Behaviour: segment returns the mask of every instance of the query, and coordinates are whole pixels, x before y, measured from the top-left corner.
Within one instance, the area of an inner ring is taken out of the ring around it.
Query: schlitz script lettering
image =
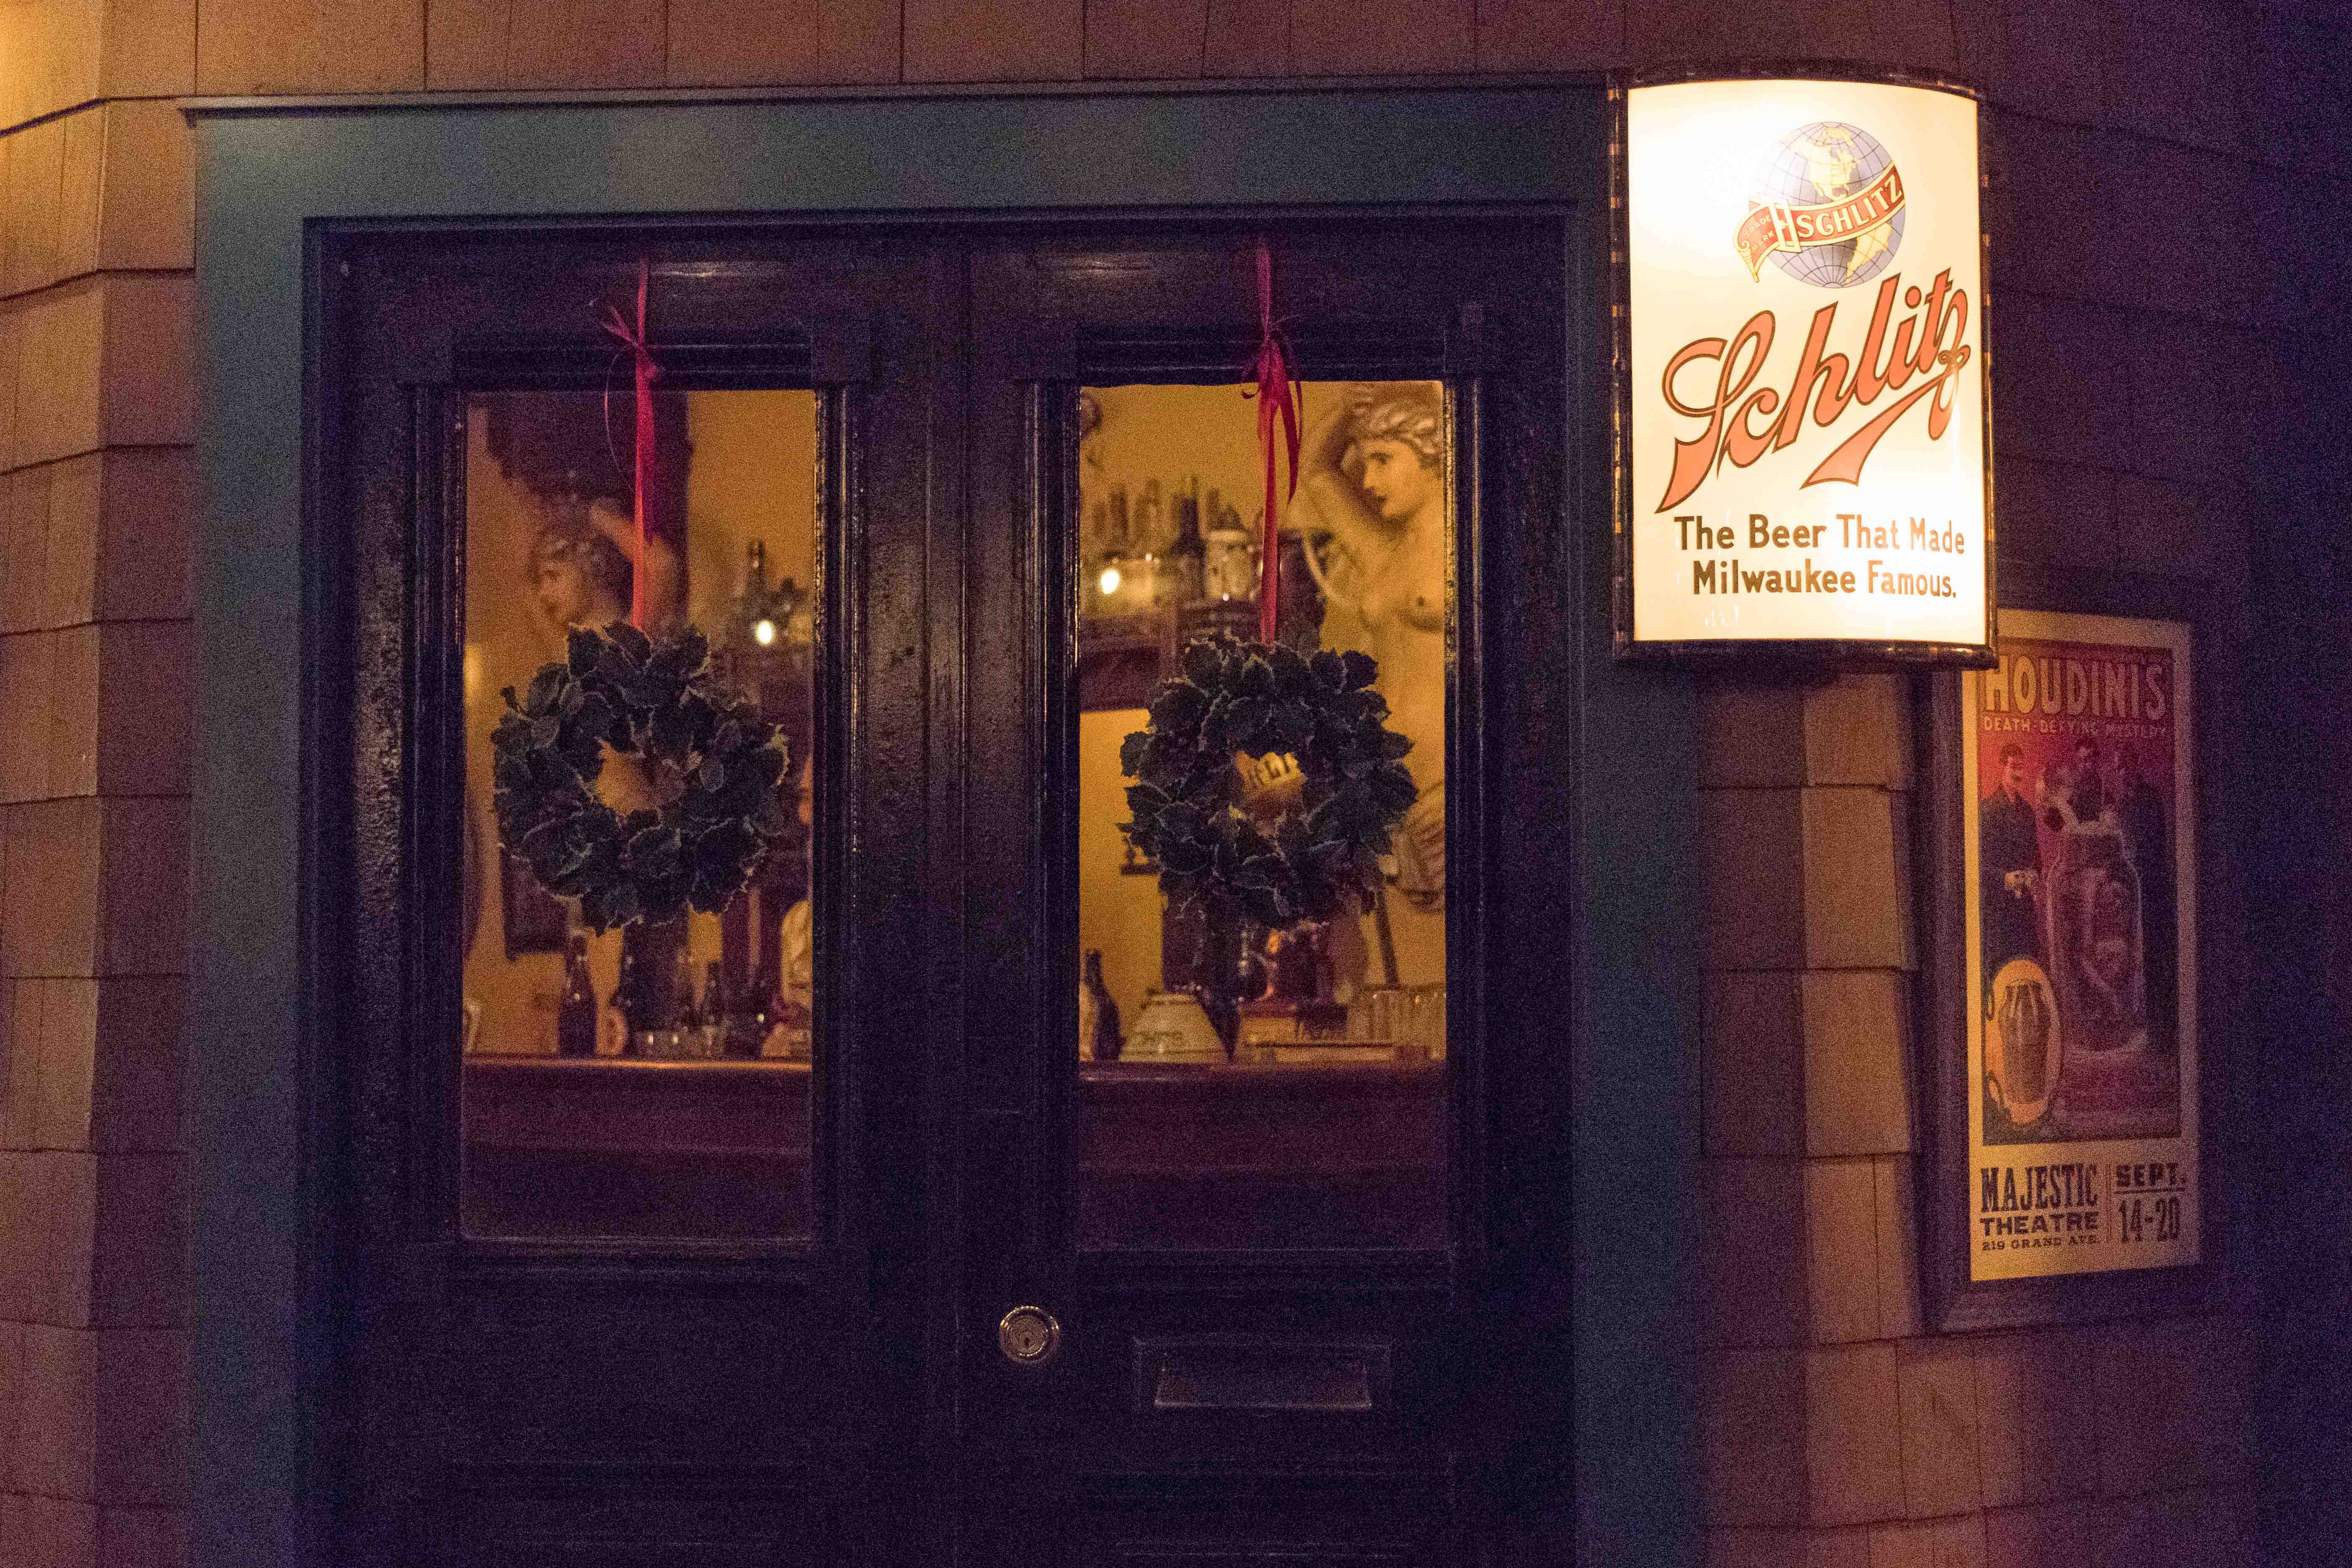
[[[1875,446],[1915,405],[1926,400],[1928,438],[1941,439],[1948,426],[1960,374],[1974,353],[1967,344],[1969,300],[1945,269],[1927,289],[1904,289],[1899,272],[1881,284],[1858,359],[1828,349],[1839,307],[1834,301],[1815,312],[1787,390],[1756,385],[1770,354],[1778,323],[1772,310],[1758,311],[1729,341],[1711,336],[1689,342],[1670,358],[1661,381],[1664,400],[1675,415],[1706,422],[1690,438],[1676,437],[1673,471],[1657,510],[1664,512],[1689,498],[1727,461],[1741,468],[1801,439],[1807,422],[1829,430],[1856,408],[1868,409],[1921,375],[1927,378],[1847,436],[1810,473],[1801,488],[1831,481],[1857,483]],[[1690,399],[1676,390],[1687,368],[1710,362],[1717,367],[1711,394]],[[1898,293],[1908,314],[1893,321]]]

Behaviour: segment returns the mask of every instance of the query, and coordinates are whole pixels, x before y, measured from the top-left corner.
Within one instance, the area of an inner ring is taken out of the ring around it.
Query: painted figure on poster
[[[1986,721],[1979,751],[1977,924],[1986,1037],[1984,1134],[1987,1143],[2169,1136],[2180,1123],[2175,923],[2169,725],[2159,698],[2173,687],[2169,668],[2146,651],[2077,645],[2009,644],[1982,688]]]
[[[2149,777],[2154,769],[2148,756],[2137,752],[2124,753],[2119,814],[2138,878],[2145,964],[2147,1024],[2151,1048],[2169,1053],[2178,1049],[2178,949],[2175,873],[2164,796]],[[2169,771],[2170,757],[2158,752],[2153,765]]]
[[[1983,965],[1988,979],[2011,959],[2021,956],[2042,960],[2041,849],[2034,806],[2027,794],[2023,747],[2011,742],[2000,748],[1999,785],[1979,803],[1980,867]]]
[[[2099,773],[2096,743],[2085,737],[2074,742],[2071,765],[2045,776],[2043,795],[2048,810],[2047,823],[2053,831],[2063,832],[2072,827],[2100,825],[2107,811],[2105,791]]]
[[[2078,1049],[2105,1051],[2146,1043],[2138,878],[2121,826],[2109,803],[2095,740],[2084,736],[2074,742],[2070,764],[2045,773],[2042,785],[2046,824],[2058,834],[2058,853],[2046,909],[2051,969],[2069,1043]]]

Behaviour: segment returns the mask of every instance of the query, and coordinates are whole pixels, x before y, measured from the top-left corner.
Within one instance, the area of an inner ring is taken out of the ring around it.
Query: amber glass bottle
[[[1083,984],[1093,1004],[1092,1058],[1097,1061],[1116,1060],[1119,1055],[1122,1044],[1119,1010],[1104,980],[1101,950],[1095,949],[1087,951],[1084,962]]]
[[[565,985],[558,1005],[556,1026],[558,1056],[584,1058],[594,1055],[598,1016],[597,1004],[588,971],[585,935],[575,931],[570,938]]]

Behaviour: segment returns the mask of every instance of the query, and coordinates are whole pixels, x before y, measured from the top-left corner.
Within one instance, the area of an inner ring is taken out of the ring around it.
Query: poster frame
[[[2225,633],[2243,617],[2240,600],[2220,584],[2129,573],[2091,574],[2036,570],[2009,574],[2003,609],[2182,623],[2189,628],[2189,803],[2196,839],[2179,874],[2195,879],[2194,923],[2179,934],[2200,1017],[2194,1149],[2200,1173],[2200,1258],[2193,1264],[1980,1281],[1971,1279],[1969,1011],[1964,816],[1977,781],[1963,775],[1963,675],[1957,669],[1919,675],[1921,723],[1915,728],[1918,791],[1914,872],[1919,898],[1920,971],[1914,996],[1916,1120],[1922,1140],[1913,1203],[1925,1332],[1945,1333],[2221,1310],[2231,1298],[2232,1194],[2238,1173],[2225,1154],[2244,1115],[2229,1053],[2210,1048],[2215,1021],[2247,984],[2244,951],[2231,913],[2242,901],[2232,844],[2223,831],[2242,807],[2231,775],[2215,763],[2242,751],[2243,725],[2231,697],[2238,681]]]
[[[1983,210],[1989,164],[1989,103],[1982,89],[1950,74],[1801,58],[1758,61],[1686,63],[1611,73],[1608,89],[1610,210],[1612,532],[1611,614],[1614,658],[1712,668],[1739,664],[1799,671],[1990,668],[2000,600],[1996,542],[1992,353],[1995,292]],[[1828,638],[1636,639],[1633,630],[1632,328],[1629,183],[1629,92],[1634,89],[1698,82],[1792,79],[1906,87],[1947,92],[1970,100],[1978,106],[1979,355],[1983,426],[1981,479],[1984,500],[1984,637],[1982,644]]]

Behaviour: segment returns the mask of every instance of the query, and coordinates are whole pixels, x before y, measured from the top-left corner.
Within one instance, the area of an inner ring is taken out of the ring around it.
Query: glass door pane
[[[1075,1103],[1076,1243],[1083,1248],[1444,1247],[1449,1205],[1445,795],[1454,524],[1451,424],[1444,385],[1433,381],[1303,383],[1302,481],[1282,517],[1276,655],[1247,654],[1259,628],[1263,476],[1252,395],[1241,385],[1098,385],[1079,393],[1078,513],[1072,537],[1077,590],[1080,1017]]]
[[[460,1221],[468,1236],[513,1238],[788,1238],[812,1234],[810,793],[814,739],[817,394],[807,391],[705,391],[659,396],[646,545],[639,551],[632,509],[634,423],[627,399],[555,391],[479,395],[468,403],[466,457],[464,693],[467,772]],[[501,841],[501,798],[510,784],[492,738],[533,701],[536,673],[564,660],[575,628],[605,630],[629,619],[635,590],[655,645],[691,626],[707,639],[699,723],[682,766],[616,752],[610,739],[572,760],[623,834],[677,835],[678,886],[732,886],[730,847],[698,836],[697,803],[745,791],[778,835],[721,910],[601,930],[594,899],[551,893],[523,847]],[[731,705],[781,734],[773,781],[728,781],[714,763]]]

